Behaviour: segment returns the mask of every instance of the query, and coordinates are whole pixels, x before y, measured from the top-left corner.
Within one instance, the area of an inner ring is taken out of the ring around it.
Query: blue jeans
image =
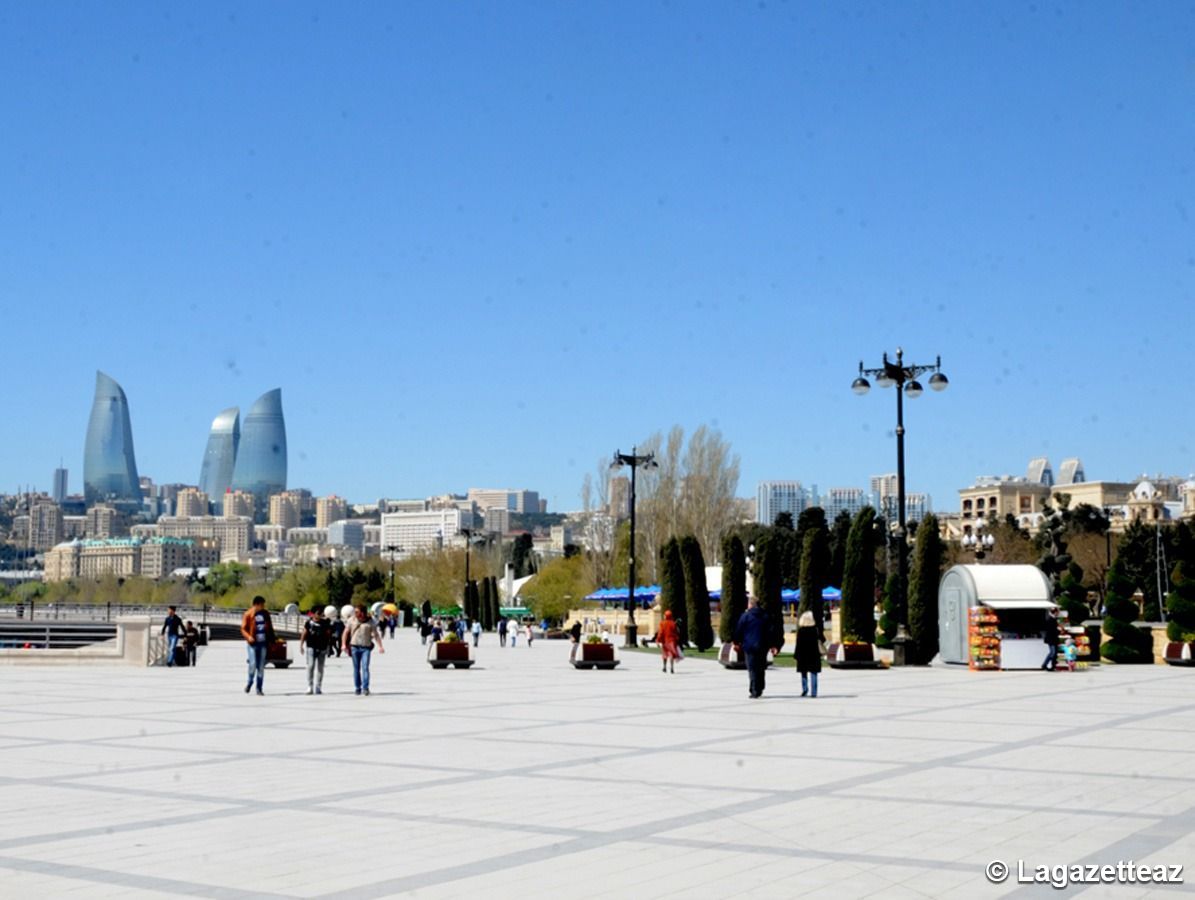
[[[810,690],[810,681],[812,686],[811,697],[817,697],[818,685],[818,672],[812,672],[810,673],[801,673],[802,695],[806,695]]]
[[[353,669],[354,685],[357,692],[368,691],[370,684],[369,667],[372,648],[368,647],[350,646]]]
[[[264,672],[267,655],[267,647],[265,643],[247,645],[248,678],[247,685],[253,685],[256,680],[256,689],[260,692],[263,686]]]
[[[179,642],[179,636],[176,634],[167,634],[167,659],[166,664],[169,668],[174,665],[175,652]]]
[[[307,681],[308,689],[321,690],[323,679],[327,650],[316,650],[309,647],[305,650],[306,656]]]

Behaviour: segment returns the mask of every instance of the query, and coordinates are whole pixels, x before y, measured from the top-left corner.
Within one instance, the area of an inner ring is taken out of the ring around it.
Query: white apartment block
[[[852,518],[858,514],[867,503],[866,493],[861,488],[839,487],[837,488],[829,488],[822,500],[822,506],[825,512],[827,522],[832,522],[841,512],[846,511]]]
[[[490,533],[502,535],[506,534],[510,528],[510,511],[503,507],[491,507],[484,510],[484,522],[485,530]]]
[[[467,494],[467,499],[474,502],[477,508],[484,510],[490,508],[504,508],[517,513],[540,513],[543,509],[538,492],[524,489],[486,489],[470,488]]]
[[[384,514],[381,518],[380,548],[384,549],[393,546],[400,548],[397,554],[400,558],[415,552],[434,549],[453,544],[463,529],[471,529],[475,526],[472,514],[464,510],[455,508],[413,512],[397,512]]]
[[[756,503],[756,522],[767,525],[773,525],[777,515],[782,512],[789,512],[795,521],[806,508],[812,504],[809,493],[799,481],[763,481],[758,484]]]

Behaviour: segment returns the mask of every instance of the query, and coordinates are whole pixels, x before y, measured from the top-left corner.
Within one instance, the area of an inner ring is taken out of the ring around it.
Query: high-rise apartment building
[[[315,505],[315,524],[317,528],[327,528],[333,523],[347,518],[347,504],[345,500],[335,495],[317,498]]]
[[[107,499],[140,506],[142,499],[136,465],[128,403],[124,391],[118,383],[106,374],[97,371],[95,393],[85,441],[84,458],[84,493],[88,506]]]
[[[209,498],[207,494],[199,489],[188,487],[178,492],[175,501],[175,515],[182,517],[204,516],[209,514]]]
[[[484,526],[486,531],[493,534],[504,535],[510,530],[510,511],[503,507],[492,507],[484,510]]]
[[[96,505],[86,511],[86,536],[91,539],[104,539],[117,537],[123,532],[124,528],[123,516],[113,507],[104,505]]]
[[[269,496],[268,503],[269,524],[280,525],[289,530],[300,526],[302,518],[301,510],[302,498],[294,492],[286,491]]]
[[[784,511],[791,514],[795,522],[801,512],[811,505],[809,493],[799,481],[763,481],[758,484],[756,503],[756,521],[766,525],[773,525],[777,515]]]
[[[836,488],[829,488],[822,499],[822,505],[828,522],[832,522],[841,513],[845,511],[853,518],[868,503],[865,493],[861,488],[840,487]]]
[[[255,505],[256,501],[254,495],[250,492],[229,489],[225,492],[222,507],[222,516],[229,518],[246,516],[252,519],[255,515],[256,509]]]
[[[252,519],[245,517],[233,518],[209,516],[183,518],[164,516],[159,519],[155,529],[158,536],[165,537],[172,537],[216,539],[219,543],[221,560],[235,559],[247,553],[252,545],[254,535]]]
[[[63,525],[61,509],[57,503],[49,502],[39,502],[32,506],[29,513],[28,546],[38,552],[49,550],[62,541]]]
[[[423,550],[433,549],[453,543],[453,539],[460,535],[461,529],[473,529],[473,516],[465,510],[454,508],[417,512],[404,512],[386,513],[381,518],[380,547],[396,546],[401,548],[400,556]]]
[[[327,543],[332,545],[349,547],[359,552],[364,552],[365,544],[365,521],[350,519],[340,519],[330,524],[327,529]]]

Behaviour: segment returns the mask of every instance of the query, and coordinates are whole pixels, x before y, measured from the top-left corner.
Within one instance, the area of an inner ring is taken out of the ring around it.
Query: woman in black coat
[[[821,635],[815,623],[813,613],[807,610],[799,617],[796,638],[795,656],[797,668],[801,675],[802,695],[817,698],[818,684],[818,676],[821,670]]]

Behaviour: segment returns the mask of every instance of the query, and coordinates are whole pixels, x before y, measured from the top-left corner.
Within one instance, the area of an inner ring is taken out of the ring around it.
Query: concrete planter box
[[[442,669],[451,665],[454,668],[467,668],[473,665],[474,661],[471,655],[471,648],[467,642],[448,642],[440,641],[432,644],[429,649],[428,662],[433,668]]]
[[[615,650],[613,645],[608,643],[587,643],[583,642],[579,645],[576,657],[571,664],[577,669],[612,669],[619,665],[620,661],[615,656]]]
[[[1190,667],[1195,665],[1195,643],[1189,642],[1167,642],[1163,659],[1169,665]]]
[[[871,643],[833,643],[827,646],[826,656],[828,665],[832,668],[840,669],[855,668],[882,668],[883,664],[876,658],[874,647]]]

